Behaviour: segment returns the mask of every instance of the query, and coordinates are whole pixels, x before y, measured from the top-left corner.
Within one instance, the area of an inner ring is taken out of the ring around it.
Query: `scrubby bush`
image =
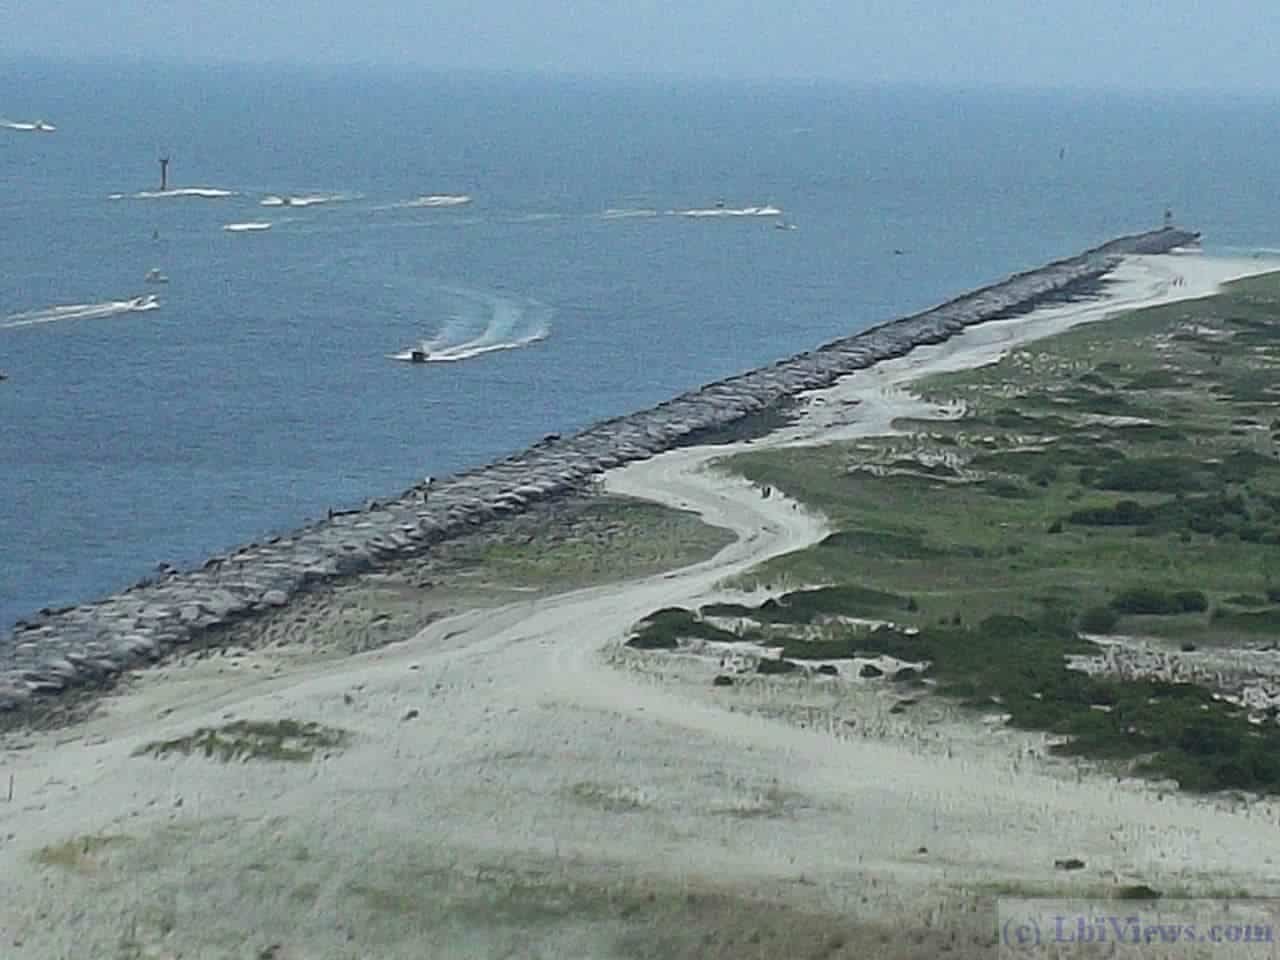
[[[1118,612],[1130,614],[1163,615],[1173,615],[1195,612],[1205,612],[1208,608],[1208,602],[1204,593],[1196,590],[1186,590],[1168,593],[1153,587],[1139,586],[1123,590],[1110,600],[1110,606]]]
[[[639,622],[635,633],[627,642],[627,646],[637,649],[647,650],[676,649],[681,639],[701,639],[726,642],[737,642],[743,639],[736,634],[719,628],[696,617],[692,611],[678,607],[660,609]]]
[[[847,584],[836,586],[789,592],[776,600],[772,599],[765,601],[754,615],[767,621],[783,623],[809,623],[821,615],[834,616],[861,617],[882,613],[907,609],[909,599],[897,594],[854,585]]]
[[[1204,612],[1208,610],[1208,601],[1206,595],[1200,590],[1182,590],[1174,593],[1173,598],[1181,607],[1182,612],[1190,613],[1199,612]]]
[[[1070,523],[1087,526],[1130,526],[1143,525],[1153,522],[1157,516],[1155,510],[1144,506],[1133,500],[1122,500],[1114,504],[1077,510],[1068,515],[1067,519]]]
[[[1058,467],[1052,463],[1045,463],[1038,466],[1030,472],[1029,479],[1035,484],[1042,487],[1046,487],[1052,484],[1058,478]]]
[[[1174,457],[1129,460],[1106,467],[1096,476],[1093,485],[1102,489],[1132,492],[1144,491],[1159,492],[1196,491],[1204,488],[1205,480],[1202,469],[1196,462]]]
[[[983,491],[992,495],[1007,499],[1027,499],[1033,492],[1020,482],[1002,477],[995,477],[983,481],[980,486]]]
[[[1119,616],[1114,610],[1107,607],[1095,606],[1084,611],[1078,618],[1078,625],[1081,631],[1088,633],[1101,634],[1110,633],[1115,627],[1119,620]]]
[[[797,664],[789,660],[781,658],[777,659],[763,658],[757,663],[757,672],[763,675],[780,675],[794,672],[800,668]]]

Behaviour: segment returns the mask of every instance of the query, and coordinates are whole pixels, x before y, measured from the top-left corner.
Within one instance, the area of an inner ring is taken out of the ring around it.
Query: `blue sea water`
[[[0,369],[10,376],[0,387],[0,626],[42,606],[90,599],[133,582],[162,562],[181,565],[305,519],[502,455],[541,437],[660,401],[684,389],[788,355],[1125,232],[1157,224],[1167,204],[1182,223],[1205,231],[1207,250],[1280,248],[1280,140],[1272,102],[1074,94],[858,89],[829,85],[610,80],[346,70],[0,61],[0,119],[54,123],[54,134],[0,128]],[[157,188],[160,153],[171,155],[170,187],[232,190],[228,197],[135,197]],[[442,353],[470,358],[413,366],[387,357],[426,338]],[[108,305],[151,293],[158,309],[114,312]],[[332,197],[312,206],[261,206],[264,197]],[[424,196],[470,197],[454,206],[409,205]],[[771,205],[782,215],[730,216],[722,212]],[[228,223],[271,222],[268,231],[228,232]],[[164,286],[143,283],[153,266],[170,277]]]

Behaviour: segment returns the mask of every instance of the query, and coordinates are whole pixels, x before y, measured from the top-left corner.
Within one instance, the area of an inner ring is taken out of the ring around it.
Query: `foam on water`
[[[551,308],[532,301],[519,301],[493,294],[469,290],[465,291],[449,290],[461,303],[463,307],[448,320],[438,334],[422,342],[419,349],[425,354],[425,362],[457,362],[493,352],[520,348],[546,339],[550,332]],[[414,351],[410,349],[391,356],[398,360],[412,360]]]
[[[103,303],[58,306],[11,315],[0,321],[0,329],[11,329],[72,320],[97,319],[126,313],[143,312],[159,309],[160,304],[156,296],[149,294],[125,300],[101,302]]]

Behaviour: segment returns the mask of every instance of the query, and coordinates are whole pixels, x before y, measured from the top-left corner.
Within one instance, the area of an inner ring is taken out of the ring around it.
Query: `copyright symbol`
[[[1027,949],[1038,947],[1042,940],[1040,928],[1034,919],[1019,919],[1015,918],[1006,921],[1001,928],[1002,941],[1006,946],[1021,949]]]

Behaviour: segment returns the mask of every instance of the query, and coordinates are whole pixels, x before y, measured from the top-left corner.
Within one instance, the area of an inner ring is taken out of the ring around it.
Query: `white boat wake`
[[[0,122],[0,128],[6,129],[17,132],[35,132],[50,133],[56,131],[56,126],[47,123],[41,120],[32,122],[19,122],[4,120]]]
[[[776,217],[782,215],[782,210],[776,206],[767,205],[763,206],[752,206],[740,208],[728,208],[719,206],[711,208],[670,211],[671,214],[692,218],[743,217]]]
[[[664,211],[666,216],[677,216],[691,218],[781,217],[783,212],[779,207],[771,205],[736,207],[717,206],[708,208],[674,209]],[[655,209],[641,208],[608,208],[599,217],[604,220],[621,220],[651,218],[662,216],[663,212]]]
[[[11,315],[0,321],[0,329],[13,329],[44,324],[75,320],[98,319],[127,313],[144,312],[158,309],[160,305],[156,295],[149,294],[124,300],[90,304],[59,306]]]
[[[160,191],[143,191],[128,195],[121,193],[116,193],[109,195],[108,199],[117,200],[129,198],[134,199],[146,199],[179,198],[185,197],[192,198],[218,199],[237,196],[237,192],[218,188],[200,187],[171,189]]]
[[[602,219],[609,220],[652,218],[660,216],[659,210],[652,209],[610,208],[605,210],[601,217]]]
[[[433,208],[463,206],[470,203],[472,199],[469,195],[427,195],[405,202],[402,206],[412,208]]]
[[[263,198],[260,202],[261,207],[297,207],[301,208],[317,205],[342,202],[358,198],[345,194],[312,194],[295,196],[291,195],[277,195],[273,194]]]
[[[457,362],[497,351],[518,349],[546,339],[549,335],[552,310],[544,305],[532,302],[522,302],[499,296],[471,291],[451,291],[464,303],[463,309],[453,316],[436,336],[423,341],[419,346],[390,355],[392,359],[421,363]]]
[[[260,232],[268,230],[274,225],[271,222],[259,221],[248,222],[230,223],[223,226],[224,231],[236,233],[247,232]]]

